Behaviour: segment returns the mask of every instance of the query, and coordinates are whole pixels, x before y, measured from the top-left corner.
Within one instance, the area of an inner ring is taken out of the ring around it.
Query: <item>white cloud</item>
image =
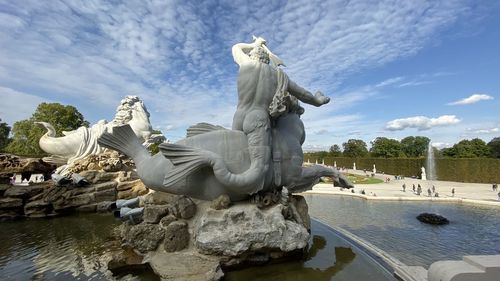
[[[442,126],[447,126],[459,123],[461,121],[454,115],[445,115],[435,118],[430,118],[423,116],[419,116],[397,119],[387,122],[385,129],[391,131],[403,130],[407,128],[416,128],[419,130],[425,130],[429,129],[433,127]]]
[[[494,127],[494,128],[476,129],[468,129],[466,130],[473,133],[482,134],[489,134],[496,133],[500,132],[500,128],[498,127]]]
[[[476,103],[482,100],[490,100],[494,99],[493,97],[488,95],[482,94],[474,94],[469,97],[453,102],[447,104],[450,105],[467,105]]]
[[[438,149],[449,148],[447,147],[452,147],[453,145],[452,143],[438,142],[432,142],[431,145],[436,148]]]

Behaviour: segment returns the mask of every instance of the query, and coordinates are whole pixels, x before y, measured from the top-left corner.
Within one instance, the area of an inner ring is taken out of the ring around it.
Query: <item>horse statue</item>
[[[149,118],[149,113],[144,105],[143,101],[136,96],[126,96],[117,108],[115,118],[109,123],[105,120],[100,120],[95,124],[88,128],[83,126],[73,131],[63,131],[63,137],[56,137],[56,132],[53,126],[46,122],[34,122],[45,127],[48,131],[40,138],[39,143],[41,149],[51,155],[47,160],[50,162],[64,162],[67,164],[55,170],[57,174],[63,175],[68,172],[68,168],[76,161],[92,154],[99,154],[103,152],[105,148],[99,145],[97,140],[104,132],[111,131],[113,127],[129,124],[133,131],[135,138],[143,142],[147,142],[151,135],[152,129]]]

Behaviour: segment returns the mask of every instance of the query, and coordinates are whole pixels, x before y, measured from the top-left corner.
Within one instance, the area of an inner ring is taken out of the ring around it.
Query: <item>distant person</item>
[[[365,195],[366,194],[364,189],[363,191],[362,189],[361,194]]]
[[[44,176],[42,174],[40,177],[40,181],[43,182],[44,180]]]
[[[430,188],[428,188],[427,193],[428,191],[428,196],[431,197],[432,193]]]
[[[437,191],[434,195],[434,197],[439,197],[439,193]]]
[[[351,193],[355,193],[354,189],[351,189]]]
[[[497,191],[498,187],[497,183],[493,183],[492,187],[493,191]]]
[[[433,184],[432,189],[432,193],[435,193],[435,186]]]
[[[452,188],[451,193],[452,193],[452,197],[454,197],[455,193],[455,188]]]
[[[414,194],[416,190],[415,184],[414,183],[412,189],[413,191]]]
[[[500,191],[498,194],[498,201],[500,201]]]
[[[417,191],[417,195],[420,195],[422,191],[422,189],[420,185],[418,185]]]
[[[38,176],[35,176],[35,182],[38,182]]]
[[[403,190],[403,192],[405,192],[406,186],[405,182],[402,186]]]

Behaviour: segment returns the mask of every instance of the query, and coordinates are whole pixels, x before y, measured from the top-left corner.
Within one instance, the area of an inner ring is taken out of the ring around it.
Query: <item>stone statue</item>
[[[310,188],[323,176],[332,176],[337,183],[347,187],[352,187],[351,183],[336,170],[322,166],[302,167],[303,157],[301,146],[305,139],[304,125],[300,119],[304,109],[299,105],[299,101],[318,106],[328,103],[330,99],[319,92],[314,95],[292,82],[279,67],[283,63],[265,46],[266,41],[259,37],[252,44],[240,43],[233,46],[232,51],[235,62],[240,66],[238,82],[238,105],[233,120],[232,130],[205,123],[201,123],[188,128],[187,138],[172,144],[163,144],[159,146],[161,152],[151,157],[134,136],[132,130],[127,126],[115,127],[112,133],[103,133],[98,142],[103,146],[118,150],[134,159],[139,176],[147,186],[152,189],[177,194],[187,195],[199,199],[211,200],[225,194],[233,201],[243,200],[260,191],[273,191],[285,187],[293,193]]]
[[[129,124],[134,133],[135,137],[142,142],[146,141],[150,138],[152,129],[149,119],[149,113],[141,100],[136,96],[126,96],[117,108],[115,118],[109,123],[105,120],[100,120],[89,128],[83,126],[75,130],[67,132],[63,132],[64,137],[56,137],[56,132],[51,124],[44,122],[35,122],[47,128],[47,133],[43,135],[39,141],[40,148],[53,156],[49,160],[54,158],[67,164],[56,169],[56,173],[63,176],[68,173],[68,167],[77,160],[82,159],[87,156],[93,154],[101,154],[105,148],[98,144],[97,140],[104,132],[109,131],[114,127],[120,125]]]
[[[422,166],[421,169],[421,179],[423,180],[427,180],[425,167]]]

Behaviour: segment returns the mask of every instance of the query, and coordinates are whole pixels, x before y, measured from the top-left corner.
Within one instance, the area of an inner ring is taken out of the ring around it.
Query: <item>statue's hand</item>
[[[328,103],[330,100],[330,98],[324,95],[321,91],[317,91],[315,94],[315,99],[318,104],[321,105]]]

